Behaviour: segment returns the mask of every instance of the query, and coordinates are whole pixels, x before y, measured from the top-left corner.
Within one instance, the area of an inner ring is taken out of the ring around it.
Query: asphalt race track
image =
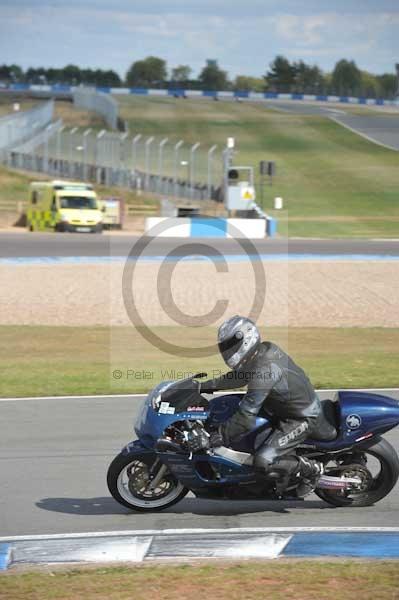
[[[353,130],[354,132],[367,137],[376,142],[390,147],[395,150],[399,150],[399,114],[393,114],[381,112],[377,113],[371,109],[364,108],[364,115],[356,115],[346,111],[346,104],[329,106],[327,103],[316,104],[303,101],[278,100],[279,101],[265,101],[265,107],[275,110],[292,114],[324,116],[329,118],[333,118],[336,122]],[[351,103],[350,107],[356,106]]]
[[[390,115],[386,114],[376,115],[347,115],[335,115],[334,118],[337,122],[348,127],[353,130],[381,144],[391,147],[392,149],[399,150],[399,115]]]
[[[204,243],[210,256],[219,252],[225,255],[234,255],[245,252],[240,245],[238,240],[210,238],[201,239],[169,238],[148,238],[122,234],[100,235],[87,234],[39,233],[30,234],[25,233],[1,232],[0,237],[0,258],[27,257],[78,257],[127,256],[135,246],[134,255],[153,256],[164,256],[184,244],[191,243]],[[259,254],[293,254],[334,255],[378,255],[399,256],[399,240],[352,240],[282,239],[275,239],[253,240],[252,243]]]
[[[330,507],[313,495],[303,502],[287,502],[283,503],[255,501],[241,502],[204,501],[189,496],[180,503],[164,512],[144,514],[130,512],[117,504],[110,496],[105,483],[106,471],[111,460],[124,444],[134,438],[133,424],[140,402],[140,398],[117,397],[113,398],[77,398],[0,401],[3,428],[0,455],[2,490],[0,501],[0,536],[146,529],[255,527],[354,526],[381,527],[398,525],[399,497],[399,485],[389,496],[374,507],[352,509]],[[399,429],[385,436],[399,451]]]
[[[279,100],[265,100],[265,107],[282,112],[305,115],[317,115],[329,117],[335,117],[339,115],[345,114],[345,105],[339,108],[336,107],[336,105],[330,106],[326,103],[319,102],[319,104],[309,103],[305,101]]]

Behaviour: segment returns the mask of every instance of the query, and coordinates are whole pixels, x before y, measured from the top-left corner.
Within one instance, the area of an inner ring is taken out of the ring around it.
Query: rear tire
[[[377,443],[370,447],[354,454],[370,455],[379,461],[380,465],[380,471],[376,477],[371,479],[369,488],[365,491],[357,492],[347,495],[332,490],[316,489],[315,492],[321,499],[334,506],[340,507],[345,506],[361,507],[370,506],[374,504],[389,494],[397,482],[399,475],[399,459],[395,450],[388,441],[381,438]],[[355,464],[358,461],[354,460],[351,464]]]
[[[157,495],[155,489],[153,496],[145,495],[148,494],[145,487],[147,473],[156,460],[156,455],[147,453],[126,455],[121,453],[114,458],[110,465],[107,475],[107,483],[109,491],[115,500],[122,505],[135,511],[144,512],[150,512],[163,510],[175,504],[185,497],[189,490],[182,485],[168,470],[156,489],[160,490]],[[140,494],[140,486],[145,489]]]

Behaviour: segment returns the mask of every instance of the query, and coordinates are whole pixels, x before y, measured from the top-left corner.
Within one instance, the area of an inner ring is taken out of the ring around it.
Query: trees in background
[[[160,87],[165,83],[167,76],[166,61],[158,57],[150,56],[144,59],[134,62],[128,71],[126,77],[126,82],[129,87]]]
[[[265,82],[263,78],[259,78],[250,76],[241,75],[237,75],[233,83],[233,89],[236,91],[257,92],[261,92],[265,91]]]
[[[227,72],[219,68],[217,61],[208,60],[206,66],[202,70],[198,78],[202,88],[204,89],[213,91],[229,89],[230,85],[228,79]]]
[[[323,73],[317,65],[308,65],[303,61],[291,62],[285,56],[277,56],[271,64],[264,78],[265,84],[268,90],[283,93],[300,93],[309,94],[346,96],[394,99],[396,94],[398,85],[396,74],[375,75],[365,71],[361,71],[353,60],[342,59],[337,62],[332,73]]]
[[[295,83],[295,70],[294,65],[291,64],[288,59],[278,54],[271,64],[269,69],[264,77],[266,87],[272,91],[278,91],[284,93],[292,92],[291,91]]]
[[[294,77],[294,85],[296,93],[313,94],[324,94],[327,88],[327,80],[320,68],[316,65],[308,65],[302,61],[293,63]]]
[[[2,64],[4,65],[0,65],[0,81],[7,83],[11,83],[21,81],[23,77],[23,72],[21,68],[17,65],[13,64],[9,65]]]
[[[172,69],[171,74],[171,82],[185,83],[189,81],[192,70],[190,66],[188,65],[180,65]]]
[[[325,92],[327,85],[326,77],[318,66],[314,65],[308,65],[303,61],[290,63],[286,57],[282,56],[277,56],[271,64],[269,69],[264,77],[265,83],[268,90],[283,93],[293,93],[320,94]]]
[[[332,88],[337,95],[344,96],[356,96],[361,94],[362,88],[362,75],[360,71],[353,60],[349,61],[345,59],[342,59],[337,62],[332,73],[331,82]]]
[[[393,72],[376,75],[359,69],[353,60],[340,59],[331,73],[325,73],[316,65],[310,65],[301,60],[292,62],[282,55],[278,55],[270,64],[266,74],[262,78],[240,74],[231,82],[226,71],[220,68],[216,60],[209,60],[196,79],[192,77],[192,68],[188,65],[179,65],[172,68],[169,80],[166,61],[161,58],[152,56],[133,62],[127,73],[125,82],[112,70],[81,68],[76,65],[70,64],[62,68],[28,68],[25,72],[17,65],[0,65],[0,83],[7,84],[11,83],[85,85],[101,87],[117,87],[124,85],[131,87],[162,87],[192,89],[249,91],[256,92],[271,91],[283,93],[296,93],[363,97],[392,99],[396,97],[398,86],[397,76]]]
[[[396,74],[386,73],[384,74],[375,76],[379,86],[379,95],[386,98],[393,98],[396,96],[398,89],[398,82]]]
[[[62,68],[28,68],[25,73],[20,68],[15,65],[8,67],[6,65],[0,66],[0,80],[8,83],[19,82],[34,84],[54,85],[59,84],[78,85],[82,84],[95,86],[118,87],[121,85],[121,80],[118,74],[114,70],[90,69],[80,69],[78,66],[70,64]],[[7,74],[11,71],[11,75]]]

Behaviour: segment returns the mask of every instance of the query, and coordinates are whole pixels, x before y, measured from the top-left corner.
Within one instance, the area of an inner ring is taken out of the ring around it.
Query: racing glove
[[[209,449],[210,445],[209,439],[209,435],[206,431],[194,429],[187,433],[187,438],[186,442],[188,447],[191,452],[199,452],[204,451]]]
[[[192,430],[188,435],[187,444],[191,452],[199,452],[208,450],[211,448],[215,448],[219,447],[223,445],[223,438],[218,431],[214,431],[209,434],[205,431],[200,431]]]
[[[241,410],[238,410],[222,427],[222,433],[225,445],[230,446],[233,441],[251,430],[254,426],[256,422],[256,416]]]

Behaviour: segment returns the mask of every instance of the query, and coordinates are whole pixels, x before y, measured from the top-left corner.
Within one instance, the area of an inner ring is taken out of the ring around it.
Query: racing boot
[[[300,479],[300,482],[296,490],[298,498],[302,498],[313,491],[316,487],[319,479],[324,471],[324,467],[323,463],[302,456],[297,458],[299,462],[296,477]]]

